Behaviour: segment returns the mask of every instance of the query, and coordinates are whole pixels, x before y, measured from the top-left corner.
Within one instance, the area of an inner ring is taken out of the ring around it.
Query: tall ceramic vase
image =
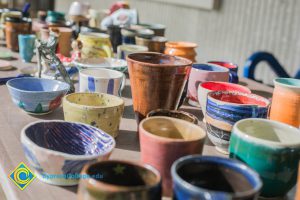
[[[274,82],[275,88],[273,93],[271,109],[270,115],[270,119],[282,122],[297,127],[295,128],[300,128],[300,80],[291,78],[278,78],[274,80]]]
[[[157,53],[135,53],[128,55],[127,59],[133,100],[133,106],[138,124],[151,110],[158,109],[170,109],[172,110],[177,109],[184,86],[187,80],[188,72],[190,70],[192,62],[189,60],[184,58]]]

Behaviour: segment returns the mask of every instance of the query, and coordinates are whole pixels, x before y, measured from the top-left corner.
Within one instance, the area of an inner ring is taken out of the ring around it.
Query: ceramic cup
[[[191,105],[195,106],[200,107],[199,103],[198,102],[197,91],[198,87],[202,82],[211,81],[221,81],[228,82],[229,78],[229,70],[223,67],[218,66],[213,64],[193,64],[192,67],[189,77],[188,86],[188,90],[187,94],[188,98],[188,103]]]
[[[64,97],[63,102],[64,119],[67,121],[78,122],[86,123],[101,129],[102,130],[114,137],[118,136],[120,122],[124,109],[124,100],[116,96],[111,95],[102,93],[74,93],[68,95]]]
[[[195,116],[187,112],[179,110],[173,110],[161,109],[157,109],[148,113],[146,117],[160,116],[164,116],[176,118],[180,119],[196,124],[198,124],[198,118]]]
[[[148,48],[144,46],[136,45],[132,45],[128,44],[130,45],[119,45],[117,48],[117,58],[120,59],[126,59],[127,56],[132,53],[145,52],[149,51],[148,50]]]
[[[240,160],[244,162],[259,174],[263,182],[263,186],[261,196],[266,197],[284,197],[290,189],[293,188],[296,183],[298,166],[300,157],[300,130],[287,124],[271,120],[261,119],[245,119],[237,122],[232,129],[229,152],[230,150],[230,157]]]
[[[207,81],[209,82],[202,82],[199,86],[197,92],[198,92],[198,96],[197,94],[199,104],[200,104],[203,115],[204,116],[206,112],[207,95],[209,92],[216,91],[234,91],[246,93],[251,93],[251,90],[248,88],[244,86],[236,84],[225,82],[211,81]]]
[[[300,80],[291,78],[276,78],[274,81],[275,88],[273,93],[271,110],[270,113],[270,119],[282,122],[297,127],[295,128],[300,128]]]
[[[165,46],[166,46],[164,53],[170,55],[178,56],[186,58],[192,61],[192,62],[196,62],[196,56],[197,54],[195,48],[196,50],[197,44],[195,43],[179,41],[168,41],[170,42],[166,42]]]
[[[174,199],[181,200],[193,199],[210,200],[254,200],[258,197],[262,184],[258,174],[253,170],[242,163],[231,159],[211,156],[206,156],[194,155],[192,156],[186,156],[179,159],[173,164],[171,170],[173,181]]]
[[[139,126],[139,132],[141,151],[141,161],[154,167],[161,173],[163,182],[163,194],[166,196],[171,196],[172,192],[172,183],[170,171],[171,166],[175,160],[183,156],[193,154],[201,154],[203,147],[206,134],[204,129],[192,123],[179,119],[172,118],[159,116],[160,117],[153,117],[147,118],[142,121]]]
[[[238,65],[230,62],[218,61],[210,61],[207,63],[214,64],[230,69],[229,70],[229,82],[232,83],[237,83],[239,82],[238,73]]]
[[[148,47],[149,51],[154,52],[164,53],[165,45],[166,41],[167,43],[167,38],[159,36],[156,36],[149,39],[148,38],[144,38],[136,36],[135,38],[137,46],[138,45],[144,46]]]
[[[126,79],[126,76],[121,72],[115,70],[105,69],[82,69],[84,70],[80,70],[79,74],[80,92],[96,92],[117,95],[121,96],[121,93],[124,88]]]
[[[103,161],[87,165],[83,169],[81,173],[82,177],[88,177],[80,180],[79,188],[78,193],[78,200],[93,200],[97,199],[106,200],[134,199],[143,200],[156,200],[161,199],[161,177],[158,171],[151,166],[125,161],[109,160],[111,161]]]
[[[127,56],[128,68],[130,79],[134,110],[138,124],[150,111],[157,109],[169,109],[174,110],[178,108],[179,102],[188,76],[188,72],[191,66],[192,62],[184,58],[156,53],[152,53],[134,53]]]
[[[207,100],[206,115],[205,114],[207,132],[208,136],[211,141],[221,153],[228,154],[228,150],[230,137],[232,128],[235,123],[240,120],[247,118],[266,118],[268,113],[270,103],[269,100],[258,95],[238,92],[226,91],[208,92]]]
[[[19,34],[18,36],[19,48],[19,52],[21,59],[22,57],[23,62],[31,62],[33,55],[34,55],[35,43],[36,36],[34,35],[27,35]]]

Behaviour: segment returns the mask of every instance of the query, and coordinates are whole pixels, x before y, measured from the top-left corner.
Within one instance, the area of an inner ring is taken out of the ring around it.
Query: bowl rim
[[[239,84],[227,82],[221,81],[206,81],[201,83],[200,83],[197,90],[198,90],[198,93],[201,89],[201,88],[205,89],[205,90],[210,92],[213,91],[236,91],[240,92],[247,93],[251,94],[252,93],[251,89],[245,86]],[[239,89],[241,89],[245,91],[237,90],[211,90],[204,86],[207,84],[211,84],[222,85],[233,86]]]
[[[157,116],[165,116],[163,115],[154,115],[157,113],[166,113],[177,114],[181,114],[188,117],[189,119],[193,120],[192,124],[193,123],[197,125],[199,120],[196,116],[188,112],[182,110],[178,110],[162,109],[154,109],[147,113],[146,118]],[[174,118],[176,117],[171,117]],[[180,119],[179,117],[178,119]]]
[[[82,123],[78,122],[69,122],[62,120],[37,120],[39,121],[32,122],[26,125],[21,131],[21,142],[24,146],[24,143],[30,144],[30,146],[26,145],[27,148],[35,148],[53,155],[59,156],[63,156],[64,158],[68,158],[73,160],[77,160],[90,159],[88,160],[94,159],[108,155],[113,151],[116,145],[116,141],[115,140],[112,136],[100,129],[87,124]],[[50,123],[53,122],[65,123],[74,124],[78,124],[97,129],[101,132],[109,136],[112,143],[110,149],[106,150],[105,153],[93,155],[75,155],[58,151],[45,148],[38,145],[34,142],[26,135],[25,131],[30,127],[36,124],[41,123]]]
[[[85,78],[92,77],[95,79],[105,80],[114,79],[122,79],[124,77],[124,73],[121,72],[116,70],[104,68],[87,68],[85,69],[80,69],[79,71],[79,75]],[[95,75],[89,75],[88,72],[102,72],[104,71],[114,73],[114,75],[110,77],[106,76],[99,76],[99,74]]]
[[[195,71],[199,72],[199,71],[203,73],[228,73],[228,80],[229,78],[229,72],[230,72],[228,68],[215,64],[211,63],[198,63],[196,62],[192,64],[192,70]],[[202,69],[197,68],[196,66],[198,66],[201,65],[211,66],[218,69],[218,71],[213,71]]]
[[[283,87],[294,89],[300,89],[300,80],[299,79],[291,78],[275,78],[273,81],[273,82],[275,86],[278,85],[282,86]],[[299,85],[294,85],[281,82],[282,81],[284,80],[291,80],[296,82],[299,83]]]
[[[16,78],[9,80],[6,84],[6,86],[10,89],[25,93],[55,93],[65,91],[69,91],[70,87],[70,85],[62,81],[50,79],[45,78],[29,77],[24,77],[20,78]],[[20,79],[24,80],[28,79],[29,80],[45,80],[51,82],[55,82],[60,84],[66,86],[66,87],[67,88],[54,91],[33,91],[23,90],[12,86],[11,83],[14,81],[16,81],[16,79]]]

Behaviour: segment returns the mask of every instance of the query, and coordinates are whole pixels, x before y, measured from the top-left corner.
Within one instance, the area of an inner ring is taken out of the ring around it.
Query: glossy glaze
[[[161,109],[157,109],[148,113],[146,117],[162,116],[171,117],[180,119],[196,124],[198,124],[198,118],[190,113],[179,110],[171,110]]]
[[[170,55],[183,57],[188,59],[192,61],[192,62],[196,62],[196,57],[197,53],[196,53],[195,49],[197,46],[197,44],[189,42],[181,42],[169,41],[171,42],[166,42],[165,46],[166,46],[164,53]]]
[[[231,83],[239,83],[238,72],[238,65],[230,62],[218,61],[210,61],[207,63],[215,64],[229,69],[229,74],[230,72],[229,81]]]
[[[138,45],[129,44],[125,44],[123,45],[119,45],[117,49],[117,58],[120,59],[126,59],[127,56],[132,53],[145,52],[149,51],[148,50],[148,48],[144,46]]]
[[[31,62],[32,58],[34,54],[35,46],[35,42],[36,36],[34,35],[27,34],[29,35],[27,35],[21,34],[18,35],[19,49],[19,53],[21,58],[23,62]]]

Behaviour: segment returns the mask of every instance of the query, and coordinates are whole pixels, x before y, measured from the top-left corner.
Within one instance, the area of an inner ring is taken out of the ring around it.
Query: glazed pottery
[[[124,109],[124,100],[116,96],[100,93],[74,93],[68,95],[63,99],[63,103],[64,119],[67,121],[80,122],[92,125],[104,131],[114,137],[118,136],[120,122]]]
[[[60,120],[51,120],[49,121],[39,121],[31,123],[24,127],[21,133],[21,142],[26,157],[31,166],[34,170],[34,174],[42,181],[51,184],[64,186],[77,185],[79,180],[79,174],[83,166],[87,163],[108,159],[115,145],[115,141],[112,137],[101,130],[88,125],[77,123],[71,123]]]
[[[197,53],[196,53],[195,49],[197,46],[197,44],[189,42],[180,42],[170,41],[165,44],[166,48],[164,52],[165,54],[177,56],[183,57],[188,59],[192,61],[192,62],[196,62],[196,57]]]
[[[61,12],[53,11],[48,10],[47,13],[46,21],[48,25],[64,25],[65,23],[65,14]]]
[[[112,44],[113,50],[116,54],[117,50],[117,47],[122,44],[122,38],[121,31],[121,27],[117,25],[111,25],[107,27],[107,32],[110,37],[110,38]]]
[[[121,96],[121,93],[124,88],[126,79],[125,75],[121,72],[113,70],[107,69],[84,69],[79,71],[79,83],[80,87],[79,91],[82,92],[96,92],[117,95]]]
[[[179,159],[173,164],[171,170],[173,181],[174,199],[181,200],[193,199],[210,200],[254,200],[258,197],[262,184],[258,174],[253,170],[242,163],[231,159],[211,156],[206,156],[194,155],[192,156],[186,156]]]
[[[143,24],[139,24],[137,25],[151,30],[154,31],[154,35],[157,36],[164,36],[165,34],[165,32],[166,26],[162,24],[158,24],[146,23],[141,23]]]
[[[193,64],[192,67],[189,77],[188,85],[188,89],[187,93],[188,101],[189,104],[195,106],[200,107],[199,103],[198,102],[197,91],[199,86],[202,82],[211,81],[221,81],[228,82],[229,76],[229,70],[223,67],[218,66],[213,64]]]
[[[73,61],[73,63],[76,67],[80,69],[93,68],[93,69],[98,68],[105,68],[119,71],[123,72],[127,71],[127,64],[126,60],[121,59],[107,58],[81,58]]]
[[[230,157],[240,160],[244,162],[258,173],[263,181],[263,186],[261,196],[266,197],[284,197],[290,189],[293,188],[296,183],[298,167],[300,156],[300,130],[289,125],[277,121],[262,119],[246,119],[237,122],[234,126],[232,130],[230,142]]]
[[[238,65],[230,62],[218,61],[210,61],[207,63],[215,64],[229,69],[229,82],[232,83],[237,83],[239,82],[238,73]]]
[[[136,30],[131,29],[127,27],[126,28],[122,28],[121,30],[122,40],[122,44],[136,44],[135,39],[136,34]]]
[[[176,118],[180,119],[196,124],[198,124],[198,118],[195,116],[187,112],[182,111],[178,110],[171,110],[161,109],[157,109],[148,113],[146,117],[148,118],[149,117],[160,116],[164,116]]]
[[[109,35],[101,33],[95,33],[89,32],[91,33],[80,33],[78,39],[76,39],[82,41],[83,47],[81,50],[82,55],[81,53],[82,58],[90,58],[109,57],[113,57],[113,51]]]
[[[33,55],[34,55],[35,43],[36,36],[34,35],[27,35],[19,34],[18,36],[19,48],[19,52],[20,56],[24,63],[25,62],[31,62]]]
[[[300,199],[300,165],[297,166],[299,166],[298,169],[298,175],[297,186],[295,199],[297,200]]]
[[[197,94],[199,104],[200,104],[203,115],[204,117],[206,112],[207,95],[209,92],[216,91],[234,91],[246,93],[251,93],[251,90],[248,88],[244,86],[236,84],[225,82],[211,81],[207,81],[209,82],[203,82],[199,85],[197,90],[198,94],[198,96]]]
[[[132,53],[147,52],[148,50],[148,48],[144,46],[136,45],[130,45],[126,44],[128,45],[122,45],[118,46],[117,51],[117,58],[120,59],[126,59],[127,56]]]
[[[141,151],[141,161],[146,164],[149,164],[159,170],[162,176],[163,184],[163,192],[164,196],[172,196],[172,181],[170,172],[171,166],[175,160],[181,157],[186,155],[197,154],[201,154],[203,147],[206,134],[204,129],[192,123],[179,119],[168,117],[159,116],[157,117],[150,117],[145,119],[140,123],[139,128],[139,132]]]
[[[165,44],[167,41],[168,40],[164,37],[158,37],[160,36],[153,37],[150,39],[140,37],[136,36],[135,38],[137,46],[138,45],[144,46],[148,47],[149,51],[155,52],[164,53],[165,45]]]
[[[131,200],[157,200],[161,199],[161,177],[158,171],[149,165],[147,165],[126,161],[109,160],[111,161],[103,161],[87,165],[83,169],[81,175],[88,178],[80,180],[79,188],[78,193],[78,200],[118,200],[122,199]]]
[[[276,78],[274,81],[275,88],[273,93],[271,110],[270,113],[270,119],[282,122],[297,127],[295,128],[300,128],[300,80],[291,78]]]
[[[184,58],[156,53],[134,53],[127,56],[128,68],[130,79],[134,110],[136,117],[138,123],[145,117],[147,113],[155,109],[169,109],[173,110],[178,108],[180,98],[185,84],[187,80],[188,72],[191,66],[192,62]]]
[[[230,137],[232,128],[235,123],[240,120],[248,118],[267,118],[268,111],[270,103],[267,99],[257,95],[245,93],[228,91],[209,92],[207,98],[206,116],[205,114],[207,132],[208,136],[211,141],[216,147],[216,149],[222,153],[228,154],[228,150]]]
[[[15,105],[16,105],[23,110],[30,114],[37,115],[42,115],[51,112],[60,106],[63,97],[68,91],[70,87],[67,83],[55,80],[46,79],[40,78],[33,78],[26,77],[20,78],[13,79],[7,82],[7,86],[12,99]]]

